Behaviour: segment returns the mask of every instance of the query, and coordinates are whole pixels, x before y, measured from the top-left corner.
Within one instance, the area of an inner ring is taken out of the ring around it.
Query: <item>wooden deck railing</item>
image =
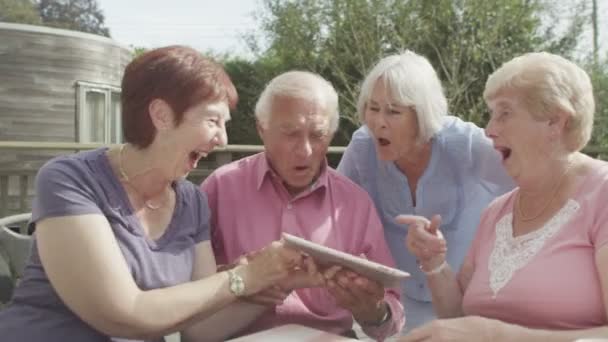
[[[19,168],[10,166],[5,168],[0,167],[0,217],[31,211],[31,201],[34,195],[34,181],[38,168]],[[26,152],[30,154],[44,151],[35,165],[40,165],[55,155],[68,154],[84,150],[89,150],[110,145],[101,144],[58,142],[26,142],[0,141],[0,155],[9,153],[16,154]],[[197,169],[191,172],[188,178],[195,183],[199,183],[215,169],[220,166],[248,155],[263,151],[263,146],[253,145],[229,145],[215,151],[206,159],[200,161]],[[330,147],[328,154],[342,154],[345,147]]]
[[[13,170],[8,169],[0,170],[0,217],[4,217],[11,213],[24,213],[30,211],[30,202],[31,194],[29,190],[30,184],[32,184],[36,174],[36,171],[21,170],[17,169]],[[9,191],[9,184],[17,184],[16,188],[18,192]]]
[[[18,167],[0,167],[0,217],[31,211],[31,201],[34,195],[34,180],[38,168],[19,168]],[[30,159],[32,154],[40,153],[40,161],[34,165],[40,165],[54,155],[68,154],[84,150],[93,149],[109,145],[99,144],[63,143],[59,142],[24,142],[0,141],[0,154],[16,154],[27,152]],[[263,146],[253,145],[228,145],[227,147],[218,149],[204,160],[200,161],[197,169],[190,173],[188,178],[195,183],[199,183],[215,169],[220,166],[248,155],[263,151]],[[608,148],[588,147],[583,152],[601,159],[608,159]],[[328,153],[332,155],[341,155],[346,147],[330,147]]]

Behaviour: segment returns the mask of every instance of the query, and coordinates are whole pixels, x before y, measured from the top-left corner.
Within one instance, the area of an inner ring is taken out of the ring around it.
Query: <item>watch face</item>
[[[242,280],[239,279],[232,284],[233,290],[235,293],[239,295],[243,293],[244,291],[244,285],[242,281]]]
[[[235,295],[239,296],[243,294],[245,289],[245,287],[243,279],[234,272],[232,271],[230,272],[229,273],[230,277],[229,281],[230,285],[230,291],[234,293]]]

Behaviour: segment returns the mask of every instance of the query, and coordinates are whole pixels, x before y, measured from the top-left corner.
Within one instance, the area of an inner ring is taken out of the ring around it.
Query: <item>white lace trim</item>
[[[537,230],[514,238],[512,230],[512,213],[505,215],[496,225],[496,238],[493,250],[490,256],[488,267],[490,275],[490,287],[493,292],[493,297],[496,297],[498,291],[504,287],[512,277],[516,271],[525,266],[538,252],[542,248],[546,241],[554,235],[574,214],[580,207],[579,203],[574,200],[570,199],[544,226]]]

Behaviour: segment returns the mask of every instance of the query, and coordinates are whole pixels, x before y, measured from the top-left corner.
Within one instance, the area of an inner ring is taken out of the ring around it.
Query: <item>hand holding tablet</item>
[[[303,252],[312,257],[320,264],[325,265],[339,265],[351,270],[363,276],[380,283],[387,287],[398,287],[401,281],[409,277],[409,273],[390,267],[328,247],[285,233],[282,234],[285,241],[285,245],[296,250]]]

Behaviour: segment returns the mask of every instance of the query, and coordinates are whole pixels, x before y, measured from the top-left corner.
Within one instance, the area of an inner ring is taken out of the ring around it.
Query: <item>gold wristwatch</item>
[[[229,289],[235,296],[239,297],[244,295],[245,291],[245,284],[242,277],[237,274],[236,273],[233,269],[227,271],[229,278]]]

